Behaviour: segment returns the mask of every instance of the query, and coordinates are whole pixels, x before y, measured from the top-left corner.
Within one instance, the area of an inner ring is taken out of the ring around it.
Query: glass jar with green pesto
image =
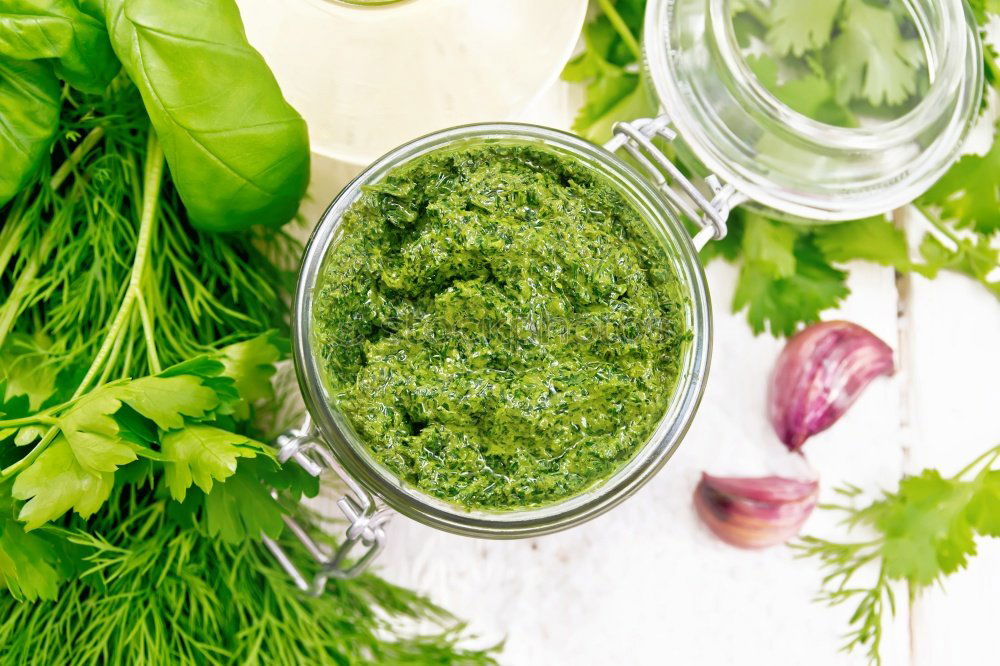
[[[327,252],[312,295],[312,347],[330,402],[360,441],[364,455],[393,477],[393,484],[470,511],[511,512],[557,503],[587,492],[621,469],[648,441],[670,402],[692,334],[686,313],[690,293],[669,261],[673,250],[661,243],[629,197],[599,168],[565,146],[493,136],[457,139],[398,164],[377,182],[365,185],[342,217],[338,237]]]
[[[384,156],[347,187],[326,213],[309,244],[296,299],[296,361],[308,409],[345,473],[397,511],[443,529],[476,536],[518,537],[555,531],[591,518],[628,497],[666,461],[686,431],[705,384],[711,336],[707,289],[689,234],[656,186],[643,173],[600,147],[567,133],[529,125],[483,124],[446,130],[411,142]]]
[[[645,18],[642,77],[664,109],[657,118],[621,119],[603,147],[561,131],[525,124],[483,123],[445,129],[402,145],[371,164],[335,198],[315,228],[300,269],[293,319],[294,363],[310,419],[278,439],[280,461],[295,461],[313,475],[332,467],[348,487],[338,504],[348,519],[346,538],[331,556],[295,525],[290,526],[321,565],[310,584],[274,541],[263,539],[301,587],[319,593],[328,577],[351,577],[365,568],[385,543],[384,521],[395,511],[442,530],[479,537],[516,538],[547,533],[582,523],[621,503],[659,470],[682,441],[706,385],[712,334],[709,299],[697,252],[706,242],[724,237],[730,207],[746,203],[792,219],[832,222],[887,212],[923,192],[954,160],[979,108],[982,84],[979,35],[961,0],[854,0],[769,3],[762,0],[648,0]],[[886,65],[908,73],[891,90],[877,75]],[[800,10],[823,25],[797,30]],[[862,57],[842,57],[864,45]]]

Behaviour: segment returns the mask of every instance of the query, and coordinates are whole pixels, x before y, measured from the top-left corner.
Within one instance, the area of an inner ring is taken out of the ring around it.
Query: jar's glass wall
[[[478,536],[510,538],[554,531],[582,522],[616,505],[643,484],[667,460],[686,431],[702,393],[707,374],[711,341],[710,311],[703,273],[685,229],[668,207],[666,200],[643,177],[609,152],[571,135],[528,125],[490,124],[449,129],[409,143],[379,159],[337,197],[316,228],[303,261],[295,303],[294,336],[296,365],[305,400],[316,425],[348,473],[403,514],[443,529]],[[613,184],[642,215],[669,258],[673,270],[691,295],[685,321],[693,337],[684,352],[681,375],[666,412],[646,445],[614,475],[583,494],[550,505],[514,511],[496,512],[472,511],[437,500],[403,484],[389,472],[377,465],[342,413],[333,407],[324,383],[323,372],[312,350],[312,293],[329,249],[337,242],[340,219],[365,184],[376,182],[393,169],[419,156],[445,147],[495,141],[539,144],[589,166]]]

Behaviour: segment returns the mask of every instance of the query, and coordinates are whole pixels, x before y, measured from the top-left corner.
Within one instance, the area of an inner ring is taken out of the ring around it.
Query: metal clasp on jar
[[[726,221],[732,208],[745,202],[747,198],[735,190],[732,185],[724,184],[713,173],[703,180],[712,193],[711,201],[652,141],[656,136],[671,142],[677,138],[668,115],[663,114],[655,118],[642,118],[628,122],[616,122],[613,127],[613,138],[603,146],[611,153],[623,148],[646,172],[657,187],[677,209],[683,215],[702,228],[691,241],[699,251],[709,240],[721,240],[727,233]]]
[[[318,477],[326,470],[332,470],[347,487],[347,493],[336,502],[348,522],[344,541],[330,554],[297,522],[286,515],[284,522],[320,567],[310,580],[297,568],[280,544],[263,534],[262,541],[301,590],[317,596],[323,592],[329,578],[344,579],[357,577],[369,566],[385,546],[386,538],[384,526],[392,514],[392,510],[380,504],[375,498],[348,475],[313,430],[311,420],[308,416],[301,426],[283,433],[275,441],[279,461],[284,464],[292,460],[311,475]],[[364,550],[352,560],[351,556],[359,545]]]

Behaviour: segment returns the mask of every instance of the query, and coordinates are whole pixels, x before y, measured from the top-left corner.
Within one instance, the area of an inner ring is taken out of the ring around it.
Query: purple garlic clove
[[[811,325],[792,337],[778,358],[770,383],[769,402],[770,419],[779,438],[792,451],[798,450],[809,437],[831,426],[853,403],[861,392],[876,376],[893,374],[893,352],[887,344],[865,328],[847,321],[832,321]]]
[[[818,494],[818,482],[789,479],[775,476],[750,478],[715,477],[704,472],[694,494],[694,505],[699,516],[715,535],[730,545],[746,549],[763,548],[783,543],[797,533],[816,505]]]

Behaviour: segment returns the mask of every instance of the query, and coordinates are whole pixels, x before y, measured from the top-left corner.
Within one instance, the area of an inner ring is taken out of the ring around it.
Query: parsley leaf
[[[184,423],[184,417],[201,417],[218,405],[219,400],[214,390],[204,385],[202,379],[191,375],[182,375],[170,377],[152,376],[134,380],[114,389],[114,395],[164,430],[181,427]]]
[[[215,485],[205,497],[206,528],[209,536],[218,537],[229,543],[236,543],[248,539],[257,539],[262,533],[275,539],[283,529],[282,508],[260,481],[258,474],[259,466],[253,462],[241,464],[239,472],[231,477],[224,483]]]
[[[262,399],[273,397],[274,393],[270,380],[276,371],[274,364],[283,356],[283,348],[273,334],[265,334],[246,341],[230,345],[222,349],[220,355],[223,366],[222,374],[234,381],[236,390],[243,402],[236,408],[238,417],[247,418],[249,410],[249,404]]]
[[[135,460],[137,456],[134,446],[126,439],[120,436],[119,423],[112,417],[125,402],[138,413],[154,422],[162,429],[176,428],[184,425],[184,415],[195,417],[201,416],[219,404],[216,395],[211,389],[202,385],[201,379],[188,375],[170,377],[145,377],[122,384],[108,385],[87,394],[65,412],[58,422],[58,427],[81,467],[91,472],[113,472],[120,466]]]
[[[32,529],[71,510],[85,517],[93,513],[107,499],[114,481],[114,471],[142,456],[161,461],[165,456],[151,447],[158,438],[154,425],[162,431],[193,429],[189,437],[198,437],[211,428],[189,424],[189,419],[204,417],[220,404],[219,394],[207,383],[215,381],[223,390],[230,390],[235,381],[228,378],[209,379],[173,372],[110,384],[91,391],[67,407],[55,422],[51,436],[38,445],[49,444],[16,478],[13,488],[14,496],[27,501],[19,516]],[[183,496],[180,486],[184,478],[175,463],[194,464],[190,441],[166,436],[175,446],[170,450],[174,482],[168,484],[175,495]],[[190,485],[192,476],[200,484],[211,485],[205,474],[221,479],[233,472],[225,473],[227,448],[215,452],[221,459],[207,472],[204,468],[209,464],[202,456],[199,469],[189,470],[184,490]],[[214,365],[188,363],[188,369],[221,370],[224,365],[214,361]],[[233,434],[229,444],[249,442],[246,437]],[[212,442],[222,446],[217,436]]]
[[[223,481],[236,472],[238,457],[251,458],[265,451],[263,445],[244,436],[214,427],[199,425],[191,425],[185,428],[166,433],[162,440],[166,484],[175,500],[184,501],[187,490],[194,482],[205,494],[212,492],[213,481]]]
[[[82,469],[93,474],[113,472],[120,466],[129,463],[137,458],[135,451],[131,445],[119,437],[119,426],[112,416],[121,406],[121,402],[115,394],[118,386],[110,386],[87,394],[59,419],[58,426],[64,439],[78,464]]]
[[[12,596],[19,600],[53,599],[57,596],[58,584],[62,577],[57,569],[58,563],[54,560],[51,545],[42,537],[27,532],[14,520],[0,518],[0,586],[6,587]]]
[[[93,514],[108,499],[114,483],[114,472],[96,472],[83,466],[79,461],[65,435],[59,434],[31,465],[16,477],[11,496],[26,501],[18,516],[30,531],[72,509],[85,518]]]

